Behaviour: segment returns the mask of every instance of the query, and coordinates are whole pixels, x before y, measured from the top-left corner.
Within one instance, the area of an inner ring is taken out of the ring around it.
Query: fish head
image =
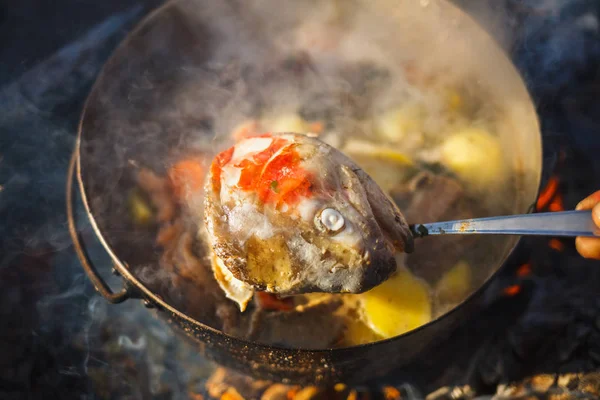
[[[341,152],[310,135],[284,133],[280,134],[268,134],[240,141],[232,148],[216,157],[206,186],[205,221],[213,249],[236,278],[252,285],[259,290],[288,294],[312,292],[348,293],[361,293],[385,281],[396,269],[396,253],[412,251],[413,239],[405,219],[391,200],[365,172]]]
[[[311,145],[317,149],[305,167],[313,178],[311,196],[302,199],[296,206],[291,215],[302,221],[302,235],[304,239],[319,247],[321,251],[321,264],[327,270],[329,277],[323,280],[323,286],[329,281],[336,292],[361,293],[385,281],[397,269],[396,256],[398,252],[411,252],[414,246],[413,237],[404,216],[393,202],[381,189],[372,178],[350,159],[340,152],[315,138],[310,138]]]

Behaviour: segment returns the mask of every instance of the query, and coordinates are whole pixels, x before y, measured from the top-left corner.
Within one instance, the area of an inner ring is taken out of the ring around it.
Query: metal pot
[[[236,86],[235,79],[228,81],[226,63],[231,57],[254,63],[267,71],[272,56],[282,52],[296,27],[305,20],[317,20],[325,1],[285,2],[271,0],[210,2],[201,0],[181,0],[168,3],[147,17],[127,38],[104,67],[86,103],[70,168],[67,192],[70,231],[83,267],[96,288],[110,303],[118,303],[130,298],[142,299],[188,338],[195,339],[207,357],[219,363],[261,378],[288,382],[325,384],[343,381],[361,381],[383,374],[396,367],[408,364],[424,350],[445,336],[476,307],[482,289],[507,260],[518,242],[518,238],[507,238],[479,270],[483,271],[474,293],[461,304],[444,315],[417,329],[392,339],[350,348],[320,350],[279,348],[231,337],[192,318],[164,300],[159,287],[145,283],[137,273],[139,265],[150,265],[157,259],[152,249],[153,236],[137,233],[127,222],[124,195],[133,185],[131,171],[138,162],[161,169],[165,161],[161,157],[192,143],[190,137],[207,132],[228,132],[234,122],[248,110],[245,88]],[[515,177],[515,199],[509,211],[524,214],[535,200],[541,179],[541,137],[534,107],[519,75],[500,47],[465,13],[443,0],[420,2],[409,0],[353,0],[337,10],[351,33],[352,49],[340,50],[325,43],[305,48],[309,52],[318,52],[322,70],[336,57],[354,58],[358,52],[391,65],[413,59],[429,68],[475,82],[503,112],[502,123],[498,126],[499,136]],[[124,278],[124,288],[116,293],[111,290],[89,260],[75,226],[72,184],[74,177],[78,183],[86,213],[97,236],[114,262],[114,270]],[[347,35],[344,31],[328,31],[328,18],[323,18],[308,32],[321,32],[315,37],[328,38]],[[182,93],[194,91],[193,102],[181,97]],[[208,124],[202,113],[216,115]]]

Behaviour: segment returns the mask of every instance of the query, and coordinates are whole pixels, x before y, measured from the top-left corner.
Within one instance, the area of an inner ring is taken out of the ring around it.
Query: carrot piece
[[[231,136],[235,142],[255,136],[259,136],[259,127],[260,125],[258,121],[254,120],[249,120],[239,125],[235,128],[231,134]]]
[[[259,304],[261,308],[267,310],[284,311],[288,311],[293,309],[293,300],[290,298],[280,299],[275,295],[265,292],[257,292],[257,297]]]
[[[320,121],[316,121],[311,123],[310,122],[309,127],[311,132],[317,134],[321,134],[324,130],[324,123]]]
[[[230,148],[218,154],[213,161],[211,165],[211,169],[213,190],[218,193],[221,189],[221,174],[223,166],[228,163],[231,159],[234,151],[234,147],[230,147]]]
[[[203,160],[197,159],[187,159],[178,162],[170,168],[168,174],[171,187],[177,199],[182,200],[194,192],[202,190],[205,176],[205,168],[203,164]]]

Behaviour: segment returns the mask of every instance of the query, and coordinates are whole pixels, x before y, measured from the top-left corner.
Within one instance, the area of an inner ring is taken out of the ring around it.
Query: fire
[[[565,210],[563,196],[560,192],[560,180],[557,175],[553,175],[553,176],[549,178],[548,182],[541,192],[536,203],[536,211],[540,212],[543,211],[547,211],[556,212]]]
[[[536,210],[541,211],[547,207],[551,202],[557,193],[559,186],[559,180],[557,176],[551,176],[548,182],[544,188],[541,192],[538,198],[536,205]]]
[[[529,279],[533,271],[533,265],[529,260],[528,262],[521,264],[517,269],[515,274],[517,279],[516,278],[516,283],[503,288],[502,293],[504,296],[511,297],[515,296],[521,293],[523,289],[521,285],[525,280]]]
[[[235,388],[228,388],[226,392],[221,395],[220,400],[244,400],[244,399],[238,392]]]
[[[558,193],[551,202],[548,207],[548,209],[552,212],[564,211],[565,210],[563,201],[563,197],[562,194]]]
[[[503,293],[507,296],[511,297],[515,296],[520,293],[522,288],[521,287],[520,285],[516,284],[517,285],[512,285],[505,288],[504,287]]]
[[[557,174],[550,177],[546,185],[541,192],[536,203],[536,212],[559,212],[565,210],[563,194],[560,191],[560,179]],[[564,243],[558,239],[554,238],[549,241],[548,246],[554,250],[560,252],[564,251],[565,247]]]
[[[300,390],[296,387],[289,390],[286,395],[286,399],[289,400],[293,400],[298,392]]]
[[[556,212],[565,211],[564,198],[561,192],[561,180],[558,173],[554,173],[540,192],[535,207],[536,212]],[[516,271],[516,276],[519,280],[526,279],[532,274],[533,266],[530,262],[526,262],[518,267]],[[506,287],[501,291],[505,296],[512,297],[520,294],[524,288],[518,283]],[[565,250],[565,243],[561,240],[557,238],[551,238],[548,242],[548,246],[553,250],[561,252]],[[565,159],[564,151],[559,154],[559,164]]]
[[[532,273],[532,267],[530,263],[526,263],[522,265],[517,269],[517,276],[521,278],[528,276]]]
[[[558,239],[554,239],[556,238],[549,240],[549,247],[555,250],[560,252],[564,251],[565,247],[564,243]]]
[[[546,185],[541,191],[536,203],[535,211],[539,212],[558,212],[565,211],[563,194],[560,192],[561,182],[559,176],[555,172],[549,179]],[[532,274],[533,267],[531,262],[526,262],[518,267],[516,271],[517,278],[521,279],[525,279]],[[521,284],[514,284],[504,288],[502,293],[506,296],[511,297],[518,295],[522,290]],[[552,249],[561,252],[565,250],[565,245],[559,238],[553,238],[549,240],[548,245]]]
[[[383,395],[385,400],[400,400],[402,397],[400,392],[398,389],[391,386],[386,386],[381,390],[383,391]]]

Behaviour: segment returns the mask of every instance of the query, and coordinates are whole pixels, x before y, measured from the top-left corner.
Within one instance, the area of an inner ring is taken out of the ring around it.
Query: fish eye
[[[317,216],[317,220],[320,225],[329,233],[337,233],[343,229],[345,224],[344,218],[340,212],[332,208],[324,208]]]

